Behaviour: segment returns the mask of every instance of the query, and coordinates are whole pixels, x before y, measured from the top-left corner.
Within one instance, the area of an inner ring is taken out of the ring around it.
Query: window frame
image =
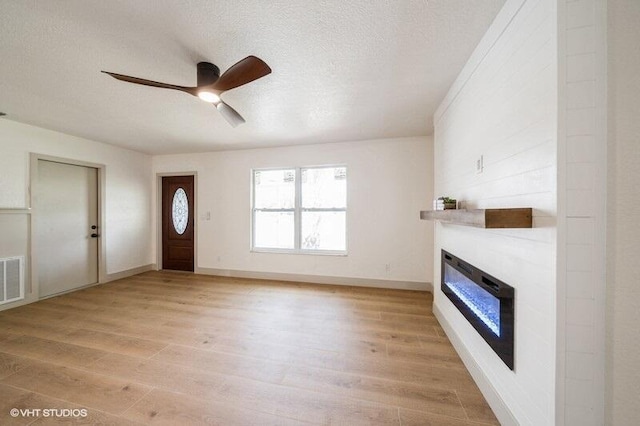
[[[348,256],[348,166],[345,164],[331,164],[329,165],[287,167],[253,168],[250,172],[251,200],[250,213],[251,217],[250,244],[250,251],[258,253],[269,253],[292,254],[313,255]],[[342,167],[346,168],[347,190],[345,204],[345,208],[302,208],[302,170],[330,168],[337,168]],[[345,212],[345,250],[332,250],[304,249],[301,247],[302,221],[302,212],[341,212]],[[294,197],[294,208],[278,209],[255,209],[255,173],[262,171],[277,171],[279,170],[294,170],[294,182],[295,186]],[[273,248],[255,247],[256,211],[271,212],[294,212],[294,246],[292,249],[282,248]]]

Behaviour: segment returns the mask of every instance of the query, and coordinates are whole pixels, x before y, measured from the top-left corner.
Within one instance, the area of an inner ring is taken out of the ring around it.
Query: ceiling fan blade
[[[196,96],[196,87],[189,87],[173,85],[165,83],[148,80],[130,76],[114,73],[105,71],[101,71],[107,74],[118,80],[127,82],[137,84],[154,87],[177,90],[185,92]]]
[[[229,123],[234,128],[241,124],[245,123],[244,118],[234,109],[224,102],[220,100],[220,102],[216,104],[216,107],[221,114]]]
[[[254,56],[248,56],[248,57],[238,62],[231,67],[213,84],[212,88],[213,88],[222,92],[228,90],[238,87],[265,76],[272,72],[271,68],[262,60]]]

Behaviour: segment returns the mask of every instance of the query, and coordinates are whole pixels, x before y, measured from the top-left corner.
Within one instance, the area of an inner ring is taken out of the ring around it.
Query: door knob
[[[97,225],[92,225],[91,228],[93,230],[97,229]]]
[[[91,236],[93,238],[98,238],[99,236],[100,235],[96,233],[92,233]]]

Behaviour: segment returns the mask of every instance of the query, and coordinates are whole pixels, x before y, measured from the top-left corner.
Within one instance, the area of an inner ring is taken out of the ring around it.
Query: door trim
[[[106,191],[106,166],[102,164],[83,161],[35,153],[30,153],[28,199],[31,212],[30,219],[29,253],[30,275],[30,280],[25,291],[31,294],[35,300],[40,299],[39,290],[38,260],[37,245],[36,240],[38,233],[36,221],[38,213],[36,206],[35,208],[34,196],[37,192],[38,178],[38,161],[40,160],[76,166],[95,168],[97,171],[97,180],[98,188],[97,192],[98,200],[98,227],[100,234],[98,246],[98,283],[93,285],[101,284],[107,281],[106,266],[106,249],[105,226],[106,222],[105,215],[104,203]]]
[[[162,248],[162,177],[185,176],[194,176],[194,220],[193,224],[194,228],[194,273],[198,272],[198,227],[197,223],[199,218],[198,211],[198,203],[199,199],[198,186],[198,175],[196,171],[188,171],[184,172],[170,172],[156,173],[156,236],[155,240],[156,252],[156,270],[163,270],[162,259],[163,255]]]

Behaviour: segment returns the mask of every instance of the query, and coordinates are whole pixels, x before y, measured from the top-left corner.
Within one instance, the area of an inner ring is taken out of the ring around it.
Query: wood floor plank
[[[160,361],[143,359],[116,354],[111,354],[88,366],[87,370],[103,374],[107,374],[122,379],[129,379],[147,386],[163,389],[206,399],[216,398],[224,381],[224,377],[218,374],[198,371],[184,365],[173,365]]]
[[[479,390],[471,391],[458,390],[457,394],[466,412],[469,419],[475,421],[492,425],[500,425],[494,414],[489,407]]]
[[[186,395],[155,389],[123,414],[123,417],[145,424],[173,426],[177,425],[186,426],[296,426],[308,425],[309,423],[272,415],[242,408],[238,408],[213,401],[202,402]]]
[[[400,346],[396,346],[388,348],[388,354],[390,358],[409,362],[420,363],[424,365],[428,365],[443,366],[454,369],[463,369],[465,368],[461,360],[451,345],[444,343],[433,343],[425,348],[411,348]]]
[[[0,350],[3,352],[38,360],[43,360],[48,362],[70,366],[83,366],[94,361],[107,354],[107,352],[47,339],[23,335],[17,336],[2,343]]]
[[[341,422],[351,424],[399,424],[396,408],[381,404],[376,404],[344,398],[335,398],[325,394],[272,384],[251,379],[194,370],[169,364],[155,360],[145,360],[113,354],[103,358],[88,366],[88,370],[129,378],[141,383],[188,395],[194,398],[223,402],[238,407],[244,407],[271,414],[303,421],[310,419],[321,419],[321,423]]]
[[[10,376],[20,371],[33,365],[33,362],[23,357],[18,356],[0,352],[0,380]]]
[[[3,312],[6,316],[0,317],[0,326],[7,332],[15,334],[22,334],[51,339],[64,335],[68,330],[64,325],[56,324],[55,321],[48,321],[46,316],[37,318],[31,316],[13,315],[12,310]]]
[[[169,329],[160,325],[153,325],[142,323],[137,324],[130,324],[114,329],[114,334],[118,334],[143,339],[147,339],[165,344],[178,344],[200,348],[206,348],[213,347],[218,339],[217,335],[212,333],[195,330],[186,329],[178,331],[174,329]]]
[[[401,407],[449,416],[462,419],[467,419],[465,411],[455,391],[433,388],[419,384],[396,381],[367,377],[328,370],[297,367],[290,369],[286,375],[283,384],[305,389],[321,390],[328,393]]]
[[[373,403],[317,392],[306,391],[285,386],[263,385],[257,386],[253,383],[233,380],[227,382],[218,397],[220,401],[240,406],[242,405],[273,414],[301,420],[309,420],[313,419],[323,424],[368,425],[400,425],[397,408],[385,404]]]
[[[289,366],[283,363],[279,363],[258,359],[212,351],[213,350],[203,350],[190,347],[174,345],[171,345],[152,357],[152,359],[177,365],[183,365],[187,358],[189,361],[189,367],[198,370],[249,378],[270,383],[281,383]]]
[[[67,367],[63,367],[38,361],[34,361],[28,368],[23,368],[14,374],[2,379],[2,383],[29,391],[43,394],[50,397],[61,399],[114,414],[120,414],[150,391],[150,387],[134,383],[129,380],[100,375],[89,372]]]
[[[252,338],[287,344],[294,342],[299,345],[310,347],[318,347],[322,349],[334,349],[342,346],[344,341],[364,341],[422,347],[420,336],[429,337],[429,336],[396,331],[392,332],[373,330],[352,331],[340,333],[340,338],[336,338],[336,330],[321,328],[314,330],[312,334],[308,331],[290,331],[279,328],[268,327],[263,324],[252,325],[230,322],[215,322],[199,320],[189,321],[185,320],[179,321],[166,321],[163,326],[181,329],[195,329],[225,335],[230,335],[241,333],[248,338]]]
[[[58,424],[73,425],[130,426],[137,425],[137,423],[90,408],[85,407],[62,400],[42,395],[10,386],[0,384],[0,419],[3,425],[54,425]],[[4,413],[9,413],[11,409],[23,410],[15,417],[11,416],[3,417]],[[33,410],[44,410],[37,413]],[[66,408],[70,411],[62,411]]]
[[[119,416],[108,414],[91,408],[87,408],[87,416],[85,417],[80,416],[68,418],[63,416],[57,417],[40,417],[34,422],[29,424],[29,426],[46,425],[63,425],[68,426],[81,425],[85,426],[89,425],[96,426],[141,426],[142,423],[131,421]],[[67,407],[69,408],[80,407],[74,404]]]
[[[476,385],[468,372],[463,369],[453,369],[443,366],[426,365],[419,363],[402,362],[395,360],[376,360],[359,357],[353,357],[346,355],[340,355],[331,359],[296,359],[292,363],[299,366],[308,366],[338,371],[370,377],[399,381],[403,382],[424,384],[428,386],[443,389],[475,389]]]
[[[431,414],[420,411],[409,410],[400,408],[399,412],[402,426],[490,426],[485,424],[462,419],[458,419],[450,417]]]
[[[475,389],[476,387],[471,377],[460,362],[459,368],[450,368],[445,365],[440,365],[436,362],[426,364],[421,362],[417,363],[399,359],[393,359],[377,356],[373,357],[330,351],[275,344],[239,338],[219,338],[216,343],[211,349],[216,351],[274,361],[302,367],[313,367],[339,371],[366,376],[416,383],[426,383],[431,386],[446,389]]]
[[[306,333],[299,331],[285,331],[275,328],[263,328],[262,324],[258,326],[240,325],[234,322],[221,322],[214,326],[172,321],[162,325],[173,330],[195,330],[222,338],[232,339],[241,336],[243,340],[247,339],[278,344],[314,349],[358,353],[375,354],[385,355],[387,341],[395,344],[391,338],[385,339],[374,333],[335,333],[321,332]],[[415,335],[411,342],[410,346],[421,347],[420,339]],[[410,340],[405,333],[402,338]]]
[[[420,291],[412,291],[365,287],[357,287],[342,285],[319,285],[311,283],[291,282],[210,276],[195,275],[167,277],[170,272],[162,271],[159,275],[154,277],[151,273],[132,277],[126,281],[139,283],[144,282],[154,285],[158,283],[158,278],[171,289],[189,284],[192,288],[228,292],[236,294],[249,292],[259,295],[275,294],[280,295],[294,295],[298,296],[311,295],[315,298],[322,297],[334,297],[345,300],[381,301],[387,303],[392,303],[399,300],[406,304],[423,304],[423,300],[433,301],[431,293]]]
[[[110,332],[116,327],[124,325],[133,320],[139,320],[140,318],[132,312],[125,316],[121,315],[119,311],[105,309],[104,311],[100,310],[94,310],[89,313],[79,313],[75,307],[65,306],[64,307],[53,304],[46,306],[39,306],[36,304],[37,309],[52,312],[68,312],[67,316],[64,320],[60,321],[59,326],[67,329],[67,331],[81,328],[99,331]],[[30,318],[31,323],[37,321],[36,318]]]
[[[314,318],[320,320],[349,320],[353,318],[374,319],[380,319],[380,314],[376,311],[372,311],[316,309],[301,309],[284,312],[276,306],[252,306],[250,302],[239,297],[235,297],[233,301],[226,299],[214,298],[201,295],[177,294],[166,294],[164,290],[152,289],[141,289],[131,290],[125,289],[111,289],[98,300],[90,294],[73,295],[65,299],[51,299],[50,304],[62,304],[73,305],[73,302],[84,302],[74,304],[78,306],[87,305],[92,306],[92,310],[98,310],[124,308],[132,307],[131,294],[139,294],[138,303],[147,303],[160,296],[165,306],[182,306],[186,312],[194,312],[214,315],[228,319],[241,319],[251,314],[262,314],[271,317],[288,317],[290,313],[303,318]]]
[[[63,312],[68,315],[61,321],[60,325],[68,329],[76,329],[81,328],[99,331],[109,332],[116,328],[129,324],[133,321],[140,322],[156,323],[164,318],[162,314],[151,315],[144,310],[144,305],[140,306],[143,311],[137,311],[135,306],[122,307],[92,308],[85,313],[77,308],[84,305],[92,307],[91,299],[98,297],[95,295],[85,295],[82,299],[76,300],[71,298],[75,295],[72,293],[68,295],[68,299],[63,299],[47,305],[34,304],[34,308],[50,312]],[[32,322],[35,318],[30,318]]]
[[[69,332],[63,338],[76,344],[92,348],[105,350],[110,352],[141,357],[150,357],[169,345],[151,340],[131,337],[110,333],[93,330],[81,329],[77,329]]]
[[[306,364],[321,365],[329,365],[340,360],[343,355],[335,351],[299,347],[292,345],[273,344],[273,343],[250,339],[244,339],[242,336],[232,337],[223,336],[218,338],[214,348],[216,351],[240,355],[279,362],[294,364],[298,362],[302,362]],[[379,354],[375,357],[379,358]]]
[[[3,425],[22,425],[31,424],[40,417],[36,412],[30,410],[41,410],[47,408],[70,408],[74,405],[68,402],[46,397],[38,394],[2,384],[0,384],[0,417]],[[9,414],[12,409],[21,410],[14,416]]]
[[[240,300],[234,304],[207,299],[197,298],[177,294],[173,296],[168,296],[161,291],[155,290],[156,295],[162,295],[162,301],[153,301],[155,312],[165,315],[167,308],[184,314],[196,320],[212,320],[267,321],[291,324],[289,319],[293,316],[299,320],[317,321],[324,321],[327,328],[327,321],[347,324],[354,320],[363,319],[379,320],[381,314],[377,311],[369,311],[349,310],[342,307],[334,309],[327,305],[322,309],[315,309],[311,307],[295,305],[285,310],[277,304],[270,304],[266,306],[253,306],[246,300]],[[149,309],[149,302],[144,302],[143,299],[152,299],[154,290],[143,291],[144,296],[138,298],[138,302],[131,302],[130,297],[124,296],[115,291],[107,299],[101,298],[98,302],[88,294],[70,296],[94,305],[96,310],[102,310],[106,305],[111,309],[129,309],[133,306],[144,307],[147,315],[153,315],[154,311]],[[54,303],[69,303],[62,300]],[[303,325],[298,325],[296,329],[303,328]]]
[[[327,296],[321,292],[324,286],[315,286],[309,285],[306,293],[293,283],[286,284],[267,282],[275,288],[269,291],[261,289],[252,291],[244,296],[243,301],[237,294],[229,293],[204,293],[198,295],[214,297],[228,302],[234,300],[245,306],[249,304],[256,309],[263,308],[267,309],[272,306],[274,301],[278,302],[278,308],[293,308],[302,304],[309,305],[309,309],[322,310],[331,305],[331,301],[339,301],[341,305],[348,304],[353,309],[365,311],[383,311],[391,313],[409,313],[420,314],[430,310],[429,306],[432,300],[429,293],[417,292],[418,296],[403,298],[380,295],[378,297],[361,293],[373,289],[356,288],[351,291]],[[160,285],[165,288],[164,295],[180,296],[185,291],[184,286]],[[151,294],[158,289],[158,283],[154,283],[146,288],[139,286],[130,290],[145,295]],[[189,290],[188,296],[199,294]],[[402,294],[402,291],[395,291],[396,294]],[[310,304],[311,300],[317,302]]]
[[[0,329],[0,344],[6,340],[17,337],[15,336],[18,334],[7,329]]]
[[[429,308],[419,314],[409,314],[395,313],[381,312],[380,319],[384,321],[395,322],[418,321],[423,322],[421,321],[427,320],[431,324],[438,324],[436,318],[432,313],[430,308]]]
[[[85,407],[90,410],[88,424],[168,424],[281,425],[316,424],[357,425],[443,425],[448,426],[497,425],[496,419],[431,311],[432,296],[425,292],[333,286],[208,276],[160,271],[150,272],[0,312],[0,409],[12,403],[38,408],[34,404],[54,404],[58,407]],[[0,424],[14,424],[5,411],[0,411]],[[37,419],[35,423],[65,423],[65,419]],[[71,424],[83,424],[82,419],[71,419]]]

